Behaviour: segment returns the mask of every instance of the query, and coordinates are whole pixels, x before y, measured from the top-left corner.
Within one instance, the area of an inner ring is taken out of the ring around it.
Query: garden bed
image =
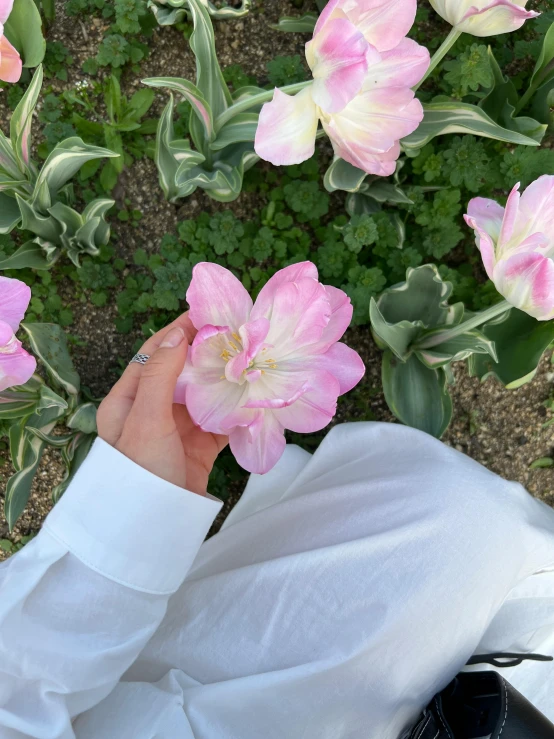
[[[104,396],[144,337],[144,319],[134,320],[126,333],[120,331],[117,298],[124,281],[142,268],[133,261],[138,249],[149,255],[157,254],[164,235],[173,233],[180,222],[196,218],[202,213],[214,213],[230,210],[243,222],[258,218],[260,210],[266,206],[271,192],[245,191],[231,204],[214,203],[201,189],[175,206],[163,199],[154,162],[146,157],[138,159],[123,172],[113,192],[119,216],[111,216],[113,260],[121,260],[122,267],[118,275],[122,285],[106,289],[106,301],[97,307],[88,298],[91,293],[75,286],[56,264],[53,273],[63,305],[71,310],[73,319],[66,328],[72,337],[71,352],[82,381],[96,399]],[[507,390],[492,377],[482,384],[477,378],[470,378],[462,365],[455,367],[456,383],[452,390],[455,417],[443,440],[507,479],[520,481],[532,493],[554,506],[554,468],[532,468],[536,460],[551,457],[554,447],[554,427],[547,424],[553,417],[550,405],[554,368],[551,363],[551,352],[547,352],[533,381],[517,390]],[[284,15],[298,15],[302,10],[285,0],[258,0],[249,15],[237,21],[215,22],[216,42],[221,66],[240,65],[245,74],[257,79],[258,85],[267,82],[267,61],[277,55],[302,56],[306,35],[280,33],[269,26]],[[363,357],[368,371],[362,383],[350,394],[340,400],[336,422],[371,420],[394,422],[381,390],[381,353],[374,344],[368,324],[350,328],[345,341]],[[73,60],[67,67],[67,80],[51,78],[45,84],[55,96],[90,79],[80,71],[82,63],[95,55],[108,23],[99,18],[67,17],[64,1],[57,4],[57,20],[48,33],[48,41],[62,43]],[[150,52],[137,71],[125,70],[121,78],[122,92],[129,97],[141,87],[140,79],[147,77],[170,76],[195,79],[195,59],[180,30],[174,27],[156,28],[148,41]],[[42,460],[27,508],[11,533],[0,513],[0,538],[16,544],[38,530],[51,505],[50,490],[61,479],[62,467],[57,451],[49,450]],[[223,516],[238,499],[246,477],[235,473],[225,486],[228,497]],[[7,450],[0,450],[0,492],[12,471]],[[318,143],[318,159],[323,173],[333,154],[327,139]],[[344,212],[344,193],[331,194],[329,216]],[[166,91],[158,91],[150,115],[158,117],[167,99]],[[447,27],[434,19],[432,28],[426,20],[418,31],[425,36]],[[5,99],[0,100],[0,117],[4,122],[10,114]],[[304,440],[312,450],[320,436]],[[264,172],[271,172],[270,164],[255,165]],[[483,280],[482,268],[474,267],[478,280]],[[35,140],[40,141],[40,126],[37,120]]]

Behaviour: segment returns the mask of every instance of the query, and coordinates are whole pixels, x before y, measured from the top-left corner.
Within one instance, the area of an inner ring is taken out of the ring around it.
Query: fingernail
[[[164,339],[159,348],[175,348],[180,345],[183,341],[185,337],[184,331],[181,328],[177,327],[170,330]]]

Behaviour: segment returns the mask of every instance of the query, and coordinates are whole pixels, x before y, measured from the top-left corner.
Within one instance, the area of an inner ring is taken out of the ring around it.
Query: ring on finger
[[[145,365],[150,358],[150,355],[149,355],[142,353],[137,353],[132,359],[129,364],[137,363],[143,365]]]

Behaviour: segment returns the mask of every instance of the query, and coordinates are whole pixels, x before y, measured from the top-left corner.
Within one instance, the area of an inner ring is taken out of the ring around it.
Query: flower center
[[[277,370],[278,366],[276,360],[270,355],[270,346],[263,346],[256,356],[248,362],[248,364],[242,371],[240,383],[244,382],[250,373],[258,372],[264,376],[268,370]],[[227,364],[237,356],[245,351],[242,339],[236,332],[230,335],[219,334],[221,352],[220,356]],[[225,374],[220,378],[225,380]],[[254,379],[251,376],[250,380]]]

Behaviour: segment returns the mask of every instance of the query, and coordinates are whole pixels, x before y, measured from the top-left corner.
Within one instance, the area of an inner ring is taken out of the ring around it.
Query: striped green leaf
[[[53,263],[48,257],[45,251],[40,245],[33,241],[29,241],[24,244],[10,256],[3,260],[0,260],[0,271],[11,269],[25,269],[29,268],[42,270],[49,269]]]
[[[41,360],[54,385],[64,390],[71,396],[78,395],[80,387],[80,380],[69,353],[65,334],[59,325],[47,323],[24,323],[20,325],[27,334],[34,354]]]
[[[447,389],[446,375],[443,369],[434,370],[425,367],[414,354],[405,362],[400,361],[390,351],[386,351],[383,357],[382,373],[383,389],[388,406],[395,416],[404,424],[425,432],[437,438],[441,438],[451,422],[453,410],[452,401]]]
[[[471,134],[519,145],[539,146],[537,141],[516,131],[506,129],[496,123],[481,109],[473,105],[457,102],[439,102],[435,103],[424,104],[424,119],[416,131],[402,140],[401,144],[406,151],[417,150],[424,146],[437,136],[453,133]]]
[[[178,78],[163,77],[143,79],[143,83],[149,86],[166,88],[174,91],[180,94],[189,102],[203,129],[204,135],[208,141],[212,141],[214,137],[214,129],[212,111],[210,105],[206,99],[195,85],[187,80]]]
[[[30,161],[31,141],[31,130],[33,113],[36,107],[42,84],[43,78],[43,73],[42,66],[39,66],[33,76],[32,80],[23,97],[17,106],[11,118],[10,125],[10,135],[11,143],[16,160],[21,171],[32,174],[32,170]]]
[[[214,151],[219,151],[232,144],[250,142],[254,142],[258,124],[259,114],[250,112],[239,114],[228,122],[219,132],[215,141],[212,143],[210,148]]]
[[[222,74],[217,57],[213,27],[206,5],[200,0],[188,0],[193,22],[194,30],[190,39],[190,44],[196,58],[196,85],[207,102],[214,117],[217,118],[232,102],[231,96]]]
[[[36,182],[35,193],[45,182],[48,186],[49,190],[52,194],[57,193],[74,175],[82,165],[89,161],[102,158],[114,158],[120,156],[107,149],[87,144],[80,137],[71,137],[58,144],[49,155],[41,170]]]

